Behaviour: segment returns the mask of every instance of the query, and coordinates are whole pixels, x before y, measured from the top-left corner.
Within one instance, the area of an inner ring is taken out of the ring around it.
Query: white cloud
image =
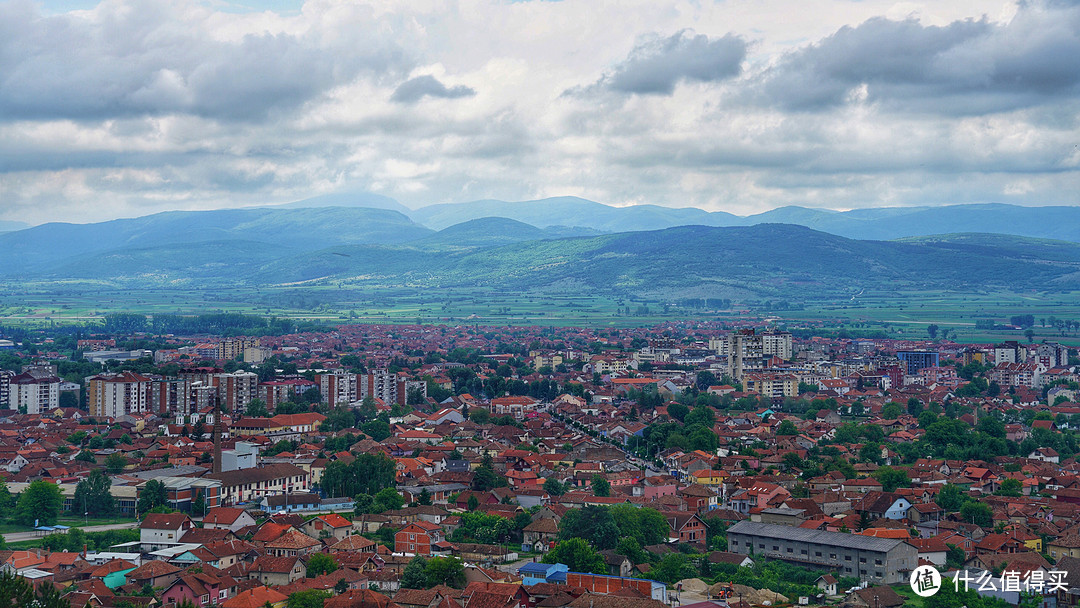
[[[1080,204],[1080,98],[1080,9],[1067,2],[990,3],[974,0],[943,3],[825,0],[712,3],[641,0],[607,4],[588,0],[509,2],[502,0],[374,0],[366,2],[310,0],[297,12],[223,12],[195,2],[159,3],[143,0],[108,0],[90,10],[43,14],[27,0],[0,5],[0,220],[87,221],[180,208],[207,208],[284,202],[339,190],[372,189],[411,206],[480,198],[526,199],[568,193],[614,204],[651,203],[751,213],[786,204],[849,208],[882,205],[995,201],[1028,204]]]

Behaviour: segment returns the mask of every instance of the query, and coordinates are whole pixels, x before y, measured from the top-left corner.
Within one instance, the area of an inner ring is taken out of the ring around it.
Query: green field
[[[194,290],[150,289],[134,291],[84,284],[60,287],[54,284],[23,285],[0,296],[0,324],[39,326],[68,323],[94,323],[113,311],[152,314],[193,314],[233,312],[337,324],[345,323],[472,324],[485,326],[534,325],[603,327],[649,327],[665,321],[720,321],[735,325],[768,321],[793,327],[835,330],[881,331],[898,338],[927,338],[927,325],[936,324],[957,342],[984,342],[1026,339],[1022,332],[975,330],[976,319],[992,319],[1003,325],[1012,315],[1031,314],[1036,318],[1033,340],[1051,339],[1080,346],[1076,328],[1062,330],[1049,325],[1050,319],[1080,320],[1080,292],[932,292],[883,290],[829,299],[820,297],[778,306],[768,301],[735,302],[731,309],[717,310],[686,307],[680,300],[645,299],[583,293],[525,293],[491,289],[358,289],[326,285],[322,286],[251,288],[245,287]]]

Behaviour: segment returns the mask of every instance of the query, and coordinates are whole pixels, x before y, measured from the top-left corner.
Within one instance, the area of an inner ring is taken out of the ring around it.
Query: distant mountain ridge
[[[652,205],[612,206],[575,197],[558,197],[532,201],[512,202],[489,200],[433,205],[406,212],[416,222],[437,230],[472,219],[495,216],[518,220],[541,228],[553,225],[578,226],[604,232],[617,232],[651,230],[686,225],[701,225],[718,227],[747,226],[765,223],[780,223],[800,225],[848,238],[885,240],[924,235],[959,233],[994,233],[1080,242],[1080,207],[1070,206],[1027,207],[1003,204],[970,204],[933,207],[890,207],[838,211],[788,206],[744,217],[721,211],[709,212],[696,208],[674,208]]]
[[[7,280],[103,280],[130,288],[170,286],[210,287],[214,286],[333,285],[362,289],[403,288],[430,290],[457,288],[650,295],[666,298],[700,297],[729,298],[764,297],[801,298],[811,295],[844,294],[885,284],[895,288],[942,290],[995,288],[1068,290],[1080,288],[1080,244],[993,235],[947,235],[896,242],[854,240],[784,223],[744,227],[683,226],[658,230],[560,238],[531,238],[545,232],[503,219],[469,224],[404,243],[342,243],[320,248],[278,245],[254,240],[213,240],[190,244],[173,243],[147,247],[130,247],[74,256],[35,270],[3,266]],[[493,224],[521,231],[524,240],[493,239],[483,246],[482,231]]]

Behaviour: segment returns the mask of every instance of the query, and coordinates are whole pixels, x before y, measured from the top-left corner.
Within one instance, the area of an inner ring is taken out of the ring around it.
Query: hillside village
[[[796,603],[884,608],[906,604],[909,575],[921,564],[954,571],[1049,582],[1033,594],[1025,587],[949,596],[969,606],[1054,601],[1059,607],[1080,604],[1080,413],[1077,351],[1052,341],[958,344],[932,332],[929,340],[823,337],[766,326],[670,323],[647,329],[391,325],[347,325],[321,331],[252,337],[112,333],[88,336],[25,333],[0,342],[0,508],[7,542],[0,553],[0,576],[20,578],[73,608],[167,606],[378,608],[583,608],[740,607]]]

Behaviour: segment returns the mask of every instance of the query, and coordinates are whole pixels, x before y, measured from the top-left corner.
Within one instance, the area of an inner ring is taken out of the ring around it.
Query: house
[[[216,606],[230,597],[230,591],[234,592],[238,583],[230,577],[200,572],[182,575],[161,593],[162,602],[167,605],[176,605],[188,601],[197,606]]]
[[[331,514],[318,516],[306,522],[303,526],[303,530],[310,536],[317,538],[333,538],[338,540],[342,540],[349,536],[352,530],[352,522],[337,513],[331,513]]]
[[[124,575],[127,584],[133,584],[142,587],[148,584],[152,587],[163,588],[173,583],[183,571],[178,567],[163,560],[149,560],[133,570],[129,571]]]
[[[251,589],[245,590],[238,593],[221,604],[221,608],[263,608],[267,606],[271,608],[285,608],[288,599],[287,596],[265,586],[260,585]]]
[[[151,513],[145,517],[140,526],[140,542],[144,551],[153,551],[178,544],[184,533],[195,527],[193,521],[184,513]]]
[[[680,543],[705,543],[707,527],[697,513],[689,512],[670,512],[665,514],[670,527],[669,536],[672,541],[676,541]]]
[[[832,574],[824,574],[815,581],[815,585],[827,596],[834,596],[837,592],[837,580]]]
[[[395,552],[416,555],[430,555],[432,546],[442,540],[441,526],[421,520],[410,523],[395,534]]]
[[[528,525],[523,530],[523,544],[533,547],[533,550],[544,552],[553,545],[558,535],[558,523],[555,518],[547,517],[543,517],[535,520]]]
[[[274,540],[266,543],[265,548],[267,555],[280,557],[303,556],[321,549],[323,543],[294,528],[293,527]]]
[[[253,563],[248,571],[250,577],[270,586],[285,585],[306,576],[306,566],[300,558],[295,556],[289,557],[274,557],[265,555],[257,558]]]
[[[243,528],[255,525],[256,521],[246,510],[237,508],[225,507],[214,507],[209,510],[203,518],[202,523],[204,529],[227,529],[233,533]]]
[[[604,550],[600,552],[609,568],[609,574],[616,576],[629,577],[634,564],[626,557],[617,553],[613,550]]]

